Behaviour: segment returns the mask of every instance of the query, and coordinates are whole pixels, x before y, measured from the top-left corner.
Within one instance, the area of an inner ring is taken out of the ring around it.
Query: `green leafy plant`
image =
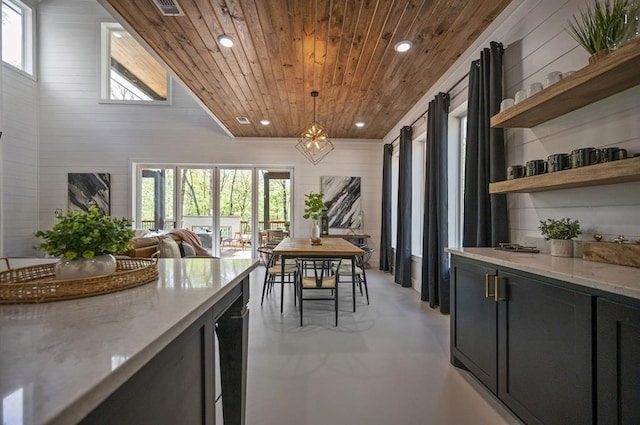
[[[88,212],[77,210],[70,210],[65,214],[57,215],[58,222],[48,231],[39,230],[33,233],[35,237],[45,239],[42,243],[34,248],[44,251],[53,256],[64,256],[68,261],[81,258],[90,259],[100,255],[125,253],[130,249],[135,232],[131,228],[131,220],[124,218],[115,218],[103,214],[95,205],[91,205]]]
[[[305,195],[306,198],[304,202],[305,204],[305,210],[303,216],[306,219],[319,220],[322,216],[325,211],[327,211],[327,207],[322,200],[324,195],[322,192],[317,193],[313,192],[311,192]]]
[[[541,230],[542,234],[546,240],[553,239],[569,240],[574,238],[581,234],[580,226],[578,220],[572,220],[567,217],[560,219],[548,219],[545,221],[540,221],[540,225],[537,228]]]
[[[576,41],[591,54],[611,48],[618,43],[624,36],[625,29],[624,20],[625,11],[629,5],[629,0],[595,0],[593,5],[580,12],[580,18],[574,15],[572,20],[569,21],[569,27],[567,30]]]

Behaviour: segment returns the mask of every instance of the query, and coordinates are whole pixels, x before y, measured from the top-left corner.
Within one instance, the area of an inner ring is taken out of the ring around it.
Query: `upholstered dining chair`
[[[333,300],[335,308],[335,325],[338,326],[338,281],[339,275],[332,272],[332,266],[340,267],[341,259],[321,258],[298,258],[296,261],[297,270],[296,275],[296,296],[298,296],[300,317],[300,326],[303,326],[303,302],[313,300]],[[322,297],[314,296],[305,298],[304,292],[319,291],[329,292],[331,296]]]

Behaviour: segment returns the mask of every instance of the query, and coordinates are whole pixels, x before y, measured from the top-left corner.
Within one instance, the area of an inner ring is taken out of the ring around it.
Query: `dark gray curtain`
[[[469,91],[465,173],[464,216],[463,247],[490,247],[509,240],[508,217],[506,194],[490,195],[488,191],[489,183],[505,180],[506,171],[505,166],[504,129],[490,128],[490,118],[499,111],[499,105],[502,99],[502,69],[503,47],[501,43],[492,42],[489,49],[484,49],[479,60],[472,63],[469,75]]]
[[[405,287],[411,287],[411,223],[412,189],[412,127],[405,126],[401,129],[399,145],[398,205],[397,212],[397,233],[395,269],[395,282]]]
[[[391,272],[392,268],[393,258],[391,234],[391,220],[392,212],[391,208],[392,192],[391,172],[393,148],[392,144],[384,144],[383,161],[382,197],[382,220],[381,231],[380,254],[380,260],[379,269],[383,271]]]
[[[434,308],[439,305],[441,313],[449,314],[449,255],[443,251],[448,244],[448,192],[447,157],[449,97],[448,93],[439,93],[429,104],[428,110],[427,133],[427,144],[425,186],[422,275],[422,284],[421,299],[429,302],[430,307]]]

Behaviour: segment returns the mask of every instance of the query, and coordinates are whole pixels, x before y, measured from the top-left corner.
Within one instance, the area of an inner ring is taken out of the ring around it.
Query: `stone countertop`
[[[640,299],[640,268],[631,267],[588,261],[578,258],[553,257],[547,254],[520,253],[497,250],[493,248],[446,248],[445,251],[459,256],[491,263],[497,265],[564,281],[579,285],[625,296],[636,299]]]
[[[9,425],[23,425],[52,423],[76,423],[97,406],[183,331],[209,309],[252,270],[259,263],[254,259],[222,259],[195,258],[191,259],[162,259],[158,261],[159,277],[157,282],[110,294],[74,300],[25,305],[0,305],[0,398],[3,404],[0,410],[0,422]]]

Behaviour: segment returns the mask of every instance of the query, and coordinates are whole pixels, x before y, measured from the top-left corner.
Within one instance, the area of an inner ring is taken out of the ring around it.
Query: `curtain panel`
[[[392,199],[392,186],[391,175],[393,148],[393,144],[385,144],[383,154],[382,198],[382,215],[380,249],[380,260],[379,269],[388,272],[392,271],[393,258],[391,232],[391,225],[392,209],[391,205]]]
[[[421,300],[429,302],[430,307],[434,308],[439,306],[442,313],[449,314],[449,255],[443,251],[448,244],[448,169],[447,165],[448,157],[448,117],[450,98],[447,93],[439,93],[429,104],[427,126],[427,149],[425,169],[425,184],[423,236],[422,283]]]
[[[504,50],[501,43],[491,42],[490,47],[483,49],[480,59],[472,63],[469,75],[469,84],[465,173],[464,214],[463,247],[490,247],[509,240],[508,216],[506,195],[501,194],[490,195],[488,191],[489,183],[505,180],[506,166],[503,129],[490,127],[490,117],[499,112],[499,106],[502,99],[502,62]]]
[[[411,287],[411,218],[412,196],[412,127],[405,126],[401,129],[399,145],[398,205],[397,210],[397,235],[395,265],[395,282],[405,287]]]

